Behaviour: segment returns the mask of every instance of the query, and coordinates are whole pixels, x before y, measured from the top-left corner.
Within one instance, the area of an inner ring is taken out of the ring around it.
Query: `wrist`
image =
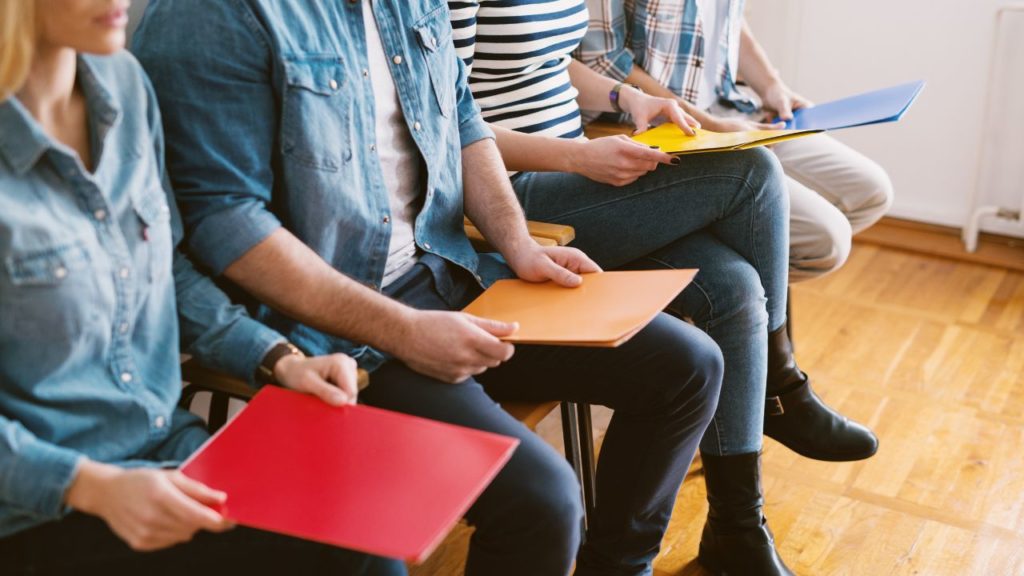
[[[644,92],[632,85],[627,84],[623,84],[619,91],[618,104],[622,112],[627,114],[631,114],[637,101],[644,97]]]
[[[103,487],[122,471],[118,467],[93,461],[83,457],[79,464],[75,477],[65,493],[64,503],[80,512],[96,515],[101,504]]]
[[[287,342],[283,342],[275,345],[267,352],[257,369],[256,374],[256,381],[264,383],[278,384],[282,381],[278,370],[280,362],[289,356],[304,357],[304,354],[296,347],[292,344]]]
[[[561,166],[558,171],[563,172],[581,174],[583,160],[587,152],[587,147],[590,141],[588,140],[564,140],[560,143],[564,146],[564,153],[557,155],[562,159]]]
[[[273,378],[276,383],[283,385],[286,381],[286,376],[292,365],[293,365],[301,361],[305,356],[301,354],[287,354],[279,358],[275,363],[273,367]]]

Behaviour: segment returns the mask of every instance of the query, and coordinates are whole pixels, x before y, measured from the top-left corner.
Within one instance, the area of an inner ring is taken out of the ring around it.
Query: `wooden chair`
[[[584,523],[594,509],[596,464],[594,452],[591,412],[589,404],[552,401],[536,403],[516,402],[502,404],[504,409],[532,430],[557,407],[561,406],[561,412],[566,458],[572,466],[580,482],[585,511]],[[227,423],[230,400],[248,401],[255,394],[254,390],[242,381],[203,366],[194,360],[188,360],[182,366],[182,375],[185,382],[180,403],[183,408],[189,409],[196,395],[201,392],[211,393],[208,420],[208,427],[212,433]],[[534,240],[543,245],[566,245],[574,239],[575,232],[571,227],[529,221],[529,230]],[[480,232],[467,219],[465,227],[467,235],[479,251],[486,251],[490,249]],[[359,370],[360,388],[366,387],[370,377],[365,371]]]

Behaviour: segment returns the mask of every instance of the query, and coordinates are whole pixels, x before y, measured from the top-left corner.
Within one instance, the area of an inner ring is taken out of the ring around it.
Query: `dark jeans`
[[[6,575],[62,575],[71,574],[195,576],[199,575],[222,576],[233,574],[273,574],[377,576],[400,576],[406,573],[403,563],[241,527],[219,534],[199,532],[192,541],[160,551],[139,553],[132,550],[110,530],[100,518],[74,512],[64,519],[39,526],[0,540],[0,573]]]
[[[500,367],[453,386],[416,373],[394,360],[372,373],[371,384],[361,397],[367,404],[517,437],[521,442],[512,459],[466,515],[475,528],[466,573],[471,576],[566,575],[577,558],[576,575],[649,574],[679,488],[716,405],[723,371],[720,351],[707,336],[695,328],[662,313],[630,341],[615,349],[518,346],[512,359]],[[504,411],[494,401],[538,401],[556,399],[606,405],[615,411],[604,441],[597,474],[597,504],[586,544],[577,556],[581,510],[578,484],[570,467],[558,453]],[[460,309],[480,292],[473,282],[435,257],[429,256],[385,292],[419,309]]]

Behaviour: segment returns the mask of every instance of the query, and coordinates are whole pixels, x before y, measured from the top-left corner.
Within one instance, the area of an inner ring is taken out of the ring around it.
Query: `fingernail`
[[[681,159],[677,157],[673,157],[671,161],[670,162],[671,165],[678,165],[681,163]]]
[[[648,146],[652,149],[659,150],[660,148],[660,146],[654,145],[650,145],[652,146]]]

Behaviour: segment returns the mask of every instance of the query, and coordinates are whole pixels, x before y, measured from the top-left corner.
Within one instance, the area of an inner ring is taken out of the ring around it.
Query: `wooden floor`
[[[818,393],[844,413],[872,426],[882,439],[876,457],[861,463],[831,464],[805,460],[767,439],[765,450],[766,511],[781,552],[792,568],[802,575],[977,575],[981,576],[1024,575],[1024,272],[922,255],[871,244],[857,244],[849,263],[835,275],[793,287],[796,344],[799,363],[811,375]],[[696,466],[681,490],[671,524],[655,566],[657,576],[705,574],[694,561],[706,510],[703,480]],[[460,575],[469,528],[459,527],[441,551],[412,573],[419,575]],[[540,433],[555,446],[560,442],[560,425],[554,417],[541,424]],[[600,436],[609,416],[601,410],[596,416]]]

